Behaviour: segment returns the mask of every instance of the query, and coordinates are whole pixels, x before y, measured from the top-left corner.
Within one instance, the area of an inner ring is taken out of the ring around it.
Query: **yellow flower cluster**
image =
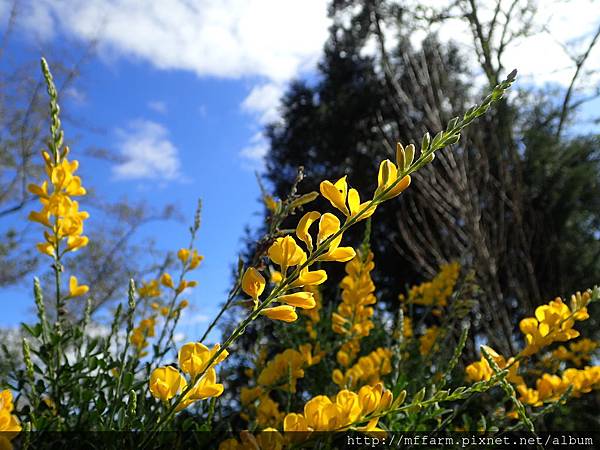
[[[243,406],[250,414],[256,418],[256,423],[262,427],[276,427],[280,425],[284,415],[279,410],[279,404],[269,396],[269,390],[278,389],[292,393],[296,392],[297,379],[304,377],[304,368],[314,365],[319,363],[323,355],[316,347],[313,354],[311,344],[305,344],[300,346],[298,350],[288,349],[274,356],[270,361],[265,364],[256,381],[257,385],[253,387],[242,387],[240,395],[240,400]],[[250,421],[250,415],[245,412],[240,415],[246,421]],[[248,377],[254,376],[254,370],[248,370]],[[262,359],[259,354],[258,363]]]
[[[301,218],[296,229],[296,237],[305,244],[308,255],[292,235],[277,238],[269,248],[267,253],[271,262],[279,267],[278,271],[271,272],[271,280],[277,285],[277,298],[268,298],[268,305],[277,301],[280,305],[262,308],[259,313],[275,320],[294,322],[298,317],[295,308],[312,309],[316,304],[312,293],[305,288],[321,284],[328,278],[324,270],[309,271],[309,265],[321,261],[347,262],[356,256],[353,247],[340,247],[343,235],[340,219],[333,214],[310,211]],[[398,166],[386,159],[380,165],[378,176],[378,186],[374,195],[375,204],[368,206],[371,201],[361,202],[357,189],[348,189],[346,175],[334,183],[328,180],[321,182],[319,191],[333,206],[345,215],[348,221],[356,222],[370,217],[375,211],[377,204],[397,196],[409,186],[411,179],[409,175],[400,179]],[[260,304],[259,299],[263,292],[266,284],[265,278],[255,267],[249,267],[242,276],[242,290],[251,297],[256,311]],[[404,148],[398,143],[397,157],[403,171],[406,167],[406,162],[414,157],[414,146],[410,146],[406,149],[413,152],[409,159]],[[315,242],[310,232],[311,225],[319,220],[315,246]],[[288,268],[294,268],[293,275],[294,279],[284,284],[288,276]],[[267,207],[273,210],[277,206],[268,200]],[[288,294],[284,293],[299,287],[301,290]],[[310,256],[310,264],[306,264]]]
[[[345,429],[352,425],[368,421],[367,425],[358,429],[362,431],[377,431],[378,417],[370,418],[368,417],[386,410],[391,406],[393,398],[391,391],[384,389],[382,383],[378,383],[374,386],[365,385],[361,387],[357,393],[347,390],[340,390],[333,400],[326,396],[320,395],[313,398],[305,404],[303,414],[291,413],[286,415],[284,422],[284,432],[336,431]],[[308,434],[303,434],[300,438],[307,438]]]
[[[291,322],[298,318],[295,308],[312,309],[317,305],[313,293],[306,288],[321,284],[327,280],[327,273],[323,270],[311,271],[306,267],[301,270],[297,279],[289,285],[289,289],[301,288],[302,290],[280,295],[272,301],[282,303],[280,305],[263,309],[260,313],[272,319]],[[303,265],[307,260],[307,254],[298,244],[294,237],[288,236],[277,238],[268,250],[268,256],[273,263],[279,266],[276,277],[279,282],[286,277],[288,268]],[[297,238],[304,242],[310,253],[313,249],[313,240],[309,230],[312,223],[319,219],[319,227],[317,239],[317,244],[319,244],[340,230],[340,220],[332,214],[328,213],[322,215],[315,211],[304,214],[296,229]],[[250,267],[245,272],[242,278],[242,290],[251,297],[256,308],[266,285],[266,280],[256,268]],[[322,261],[346,261],[354,257],[354,250],[349,247],[339,247],[341,240],[341,235],[329,244],[328,251],[315,260]]]
[[[502,370],[509,366],[507,380],[512,383],[516,384],[520,384],[524,383],[523,378],[518,375],[519,362],[512,357],[507,360],[493,349],[488,346],[483,346],[487,352],[498,366]],[[490,366],[487,360],[482,356],[480,361],[472,363],[466,367],[467,379],[472,382],[487,381],[494,375],[494,371]]]
[[[332,399],[323,395],[316,396],[305,404],[303,413],[288,413],[283,420],[283,429],[285,437],[276,429],[271,427],[265,428],[259,433],[255,435],[247,431],[241,431],[239,440],[232,438],[223,441],[219,446],[219,450],[245,450],[250,448],[256,450],[281,450],[288,444],[297,443],[310,437],[311,432],[343,430],[356,425],[367,422],[363,427],[356,427],[357,431],[369,432],[384,431],[378,428],[379,415],[391,407],[393,399],[391,391],[385,390],[381,382],[373,386],[366,385],[359,388],[358,393],[347,390],[342,390]]]
[[[337,358],[343,366],[348,366],[354,358],[360,347],[359,341],[363,337],[368,336],[374,325],[371,319],[374,311],[371,305],[376,304],[376,298],[374,294],[375,286],[371,277],[371,272],[374,268],[373,253],[369,251],[366,255],[358,254],[345,265],[346,276],[340,282],[342,301],[339,305],[336,313],[332,313],[332,328],[334,332],[346,336],[350,341],[338,353]]]
[[[442,307],[446,306],[449,298],[453,292],[460,273],[461,265],[457,262],[450,263],[441,265],[439,273],[430,281],[413,286],[409,291],[407,297],[402,294],[399,295],[399,300],[420,305],[431,306],[438,306]]]
[[[224,351],[209,365],[210,360],[216,355],[220,348],[218,344],[211,349],[198,342],[192,342],[184,345],[179,350],[178,359],[179,367],[182,372],[190,376],[190,381],[195,382],[193,388],[187,389],[188,383],[180,371],[171,366],[160,367],[153,370],[149,382],[149,388],[152,395],[162,401],[167,402],[183,391],[188,391],[177,407],[177,411],[184,409],[196,401],[212,397],[219,397],[223,391],[223,385],[216,382],[216,371],[214,366],[222,361],[228,356],[228,352]]]
[[[579,332],[573,328],[575,321],[581,321],[585,320],[589,317],[586,306],[590,300],[591,296],[589,292],[574,294],[571,299],[571,307],[566,305],[561,298],[557,298],[546,305],[539,306],[535,311],[535,317],[524,318],[519,324],[521,332],[525,335],[526,347],[521,353],[525,356],[528,356],[538,352],[541,348],[545,347],[555,342],[561,342],[573,339],[579,336]]]
[[[583,394],[591,392],[591,390],[600,388],[600,365],[579,370],[574,368],[566,369],[561,376],[546,373],[536,380],[536,389],[529,388],[524,384],[517,385],[517,390],[520,395],[520,400],[525,404],[533,406],[540,406],[544,403],[557,401],[567,390],[571,386],[573,396],[578,397]]]
[[[520,323],[520,329],[525,335],[526,346],[517,357],[506,359],[488,347],[483,346],[501,370],[508,368],[507,380],[516,385],[522,403],[536,407],[548,402],[555,402],[571,387],[573,396],[578,396],[600,387],[600,366],[588,367],[583,369],[569,368],[564,371],[561,376],[546,372],[536,380],[536,389],[528,387],[523,378],[517,374],[520,358],[532,356],[542,348],[557,342],[570,340],[579,336],[579,332],[573,329],[574,322],[588,319],[587,306],[591,299],[591,290],[584,293],[576,293],[571,298],[569,307],[559,298],[536,308],[535,317],[525,318]],[[590,353],[598,347],[597,343],[589,339],[583,339],[569,345],[570,351],[562,345],[551,354],[558,360],[571,360],[576,366],[591,359]],[[494,371],[483,356],[480,361],[473,363],[466,367],[467,378],[474,382],[491,379]],[[513,411],[509,416],[515,416]]]
[[[147,352],[143,350],[148,346],[147,337],[155,337],[155,317],[151,315],[151,317],[141,320],[138,326],[133,329],[130,341],[136,350],[139,357],[147,356]]]
[[[196,281],[191,281],[181,280],[176,287],[172,278],[168,273],[164,273],[161,277],[160,281],[163,286],[171,289],[178,295],[182,293],[186,288],[194,287],[198,285]]]
[[[220,450],[246,450],[250,449],[255,450],[283,450],[285,441],[283,437],[275,428],[266,428],[256,435],[256,436],[248,431],[242,431],[240,434],[240,441],[234,438],[231,438],[221,442],[218,448]]]
[[[0,448],[12,448],[10,442],[22,429],[16,416],[12,414],[14,407],[12,394],[10,390],[5,390],[0,392]]]
[[[33,194],[37,196],[42,206],[41,211],[32,211],[29,215],[30,220],[41,224],[48,229],[44,232],[45,242],[37,244],[38,250],[42,253],[50,256],[57,260],[66,252],[75,251],[87,245],[89,240],[83,233],[83,222],[90,216],[87,212],[79,211],[79,203],[71,198],[85,195],[86,191],[82,185],[80,177],[74,175],[78,167],[78,160],[68,161],[67,156],[70,150],[66,147],[61,152],[51,156],[47,151],[41,151],[45,162],[45,170],[48,180],[43,181],[41,185],[30,184],[27,189]]]
[[[147,282],[142,283],[138,290],[138,294],[140,298],[144,299],[151,298],[160,297],[161,293],[159,284],[159,280],[154,279]]]
[[[419,347],[419,351],[422,356],[428,355],[431,352],[437,350],[439,342],[438,341],[441,332],[439,327],[435,326],[430,326],[432,327],[427,328],[424,333],[419,339],[420,346]]]
[[[256,424],[262,428],[269,427],[278,427],[282,422],[284,415],[279,409],[279,404],[271,398],[267,392],[263,392],[261,387],[249,388],[243,387],[240,398],[243,407],[252,413],[256,420]],[[250,416],[243,411],[240,415],[245,421],[250,421]],[[257,400],[256,405],[252,404]]]
[[[292,349],[287,349],[276,355],[268,362],[260,373],[257,379],[258,385],[265,388],[271,388],[278,387],[285,391],[296,392],[296,385],[297,379],[304,377],[304,368],[318,363],[321,359],[322,355],[318,350],[313,355],[311,344],[303,344],[298,350]]]
[[[204,258],[202,255],[200,255],[196,249],[191,250],[186,248],[183,248],[178,251],[177,256],[183,266],[183,270],[193,270],[197,268]]]
[[[564,361],[571,361],[575,366],[579,367],[593,359],[591,353],[595,351],[598,347],[598,343],[588,338],[584,338],[576,342],[569,343],[569,349],[562,345],[552,352],[552,356],[556,359]]]
[[[359,358],[356,364],[355,364],[343,374],[339,369],[335,369],[332,374],[333,381],[339,386],[353,387],[365,383],[370,385],[374,385],[380,382],[382,377],[390,373],[392,369],[391,362],[392,353],[390,349],[381,347],[367,355]]]
[[[149,281],[143,282],[138,291],[139,298],[144,300],[155,299],[150,305],[150,307],[164,317],[175,317],[185,308],[190,305],[186,299],[180,301],[176,306],[175,301],[184,290],[190,288],[197,286],[197,281],[186,281],[183,278],[188,272],[197,268],[204,257],[198,254],[197,249],[192,251],[186,248],[182,248],[177,252],[177,256],[182,266],[180,280],[176,286],[174,281],[169,273],[163,273],[159,279],[153,279]],[[172,294],[172,303],[168,304],[163,303],[160,299],[162,293],[161,286],[167,288]]]
[[[260,397],[256,410],[256,424],[262,428],[279,426],[283,419],[284,413],[279,410],[279,404],[268,395],[264,395]]]

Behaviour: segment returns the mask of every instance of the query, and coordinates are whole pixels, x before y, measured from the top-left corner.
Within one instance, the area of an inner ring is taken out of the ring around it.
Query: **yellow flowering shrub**
[[[50,97],[51,139],[41,154],[45,164],[45,180],[29,187],[42,206],[30,214],[30,220],[43,226],[43,240],[36,248],[53,260],[55,309],[48,313],[39,280],[33,283],[38,323],[24,326],[23,365],[11,375],[19,397],[14,402],[12,390],[0,391],[0,444],[3,449],[22,436],[21,429],[46,431],[96,430],[144,430],[135,448],[148,448],[165,438],[164,430],[208,431],[200,444],[222,449],[279,449],[301,445],[310,447],[322,432],[349,431],[366,434],[391,430],[425,430],[443,426],[463,427],[450,412],[476,395],[499,395],[498,404],[512,402],[514,408],[498,420],[496,412],[485,412],[498,430],[517,417],[518,425],[532,431],[538,407],[584,395],[600,387],[600,368],[592,365],[598,344],[587,338],[551,349],[554,344],[571,341],[581,335],[575,326],[589,317],[587,307],[600,297],[599,289],[573,295],[568,305],[559,298],[537,308],[533,317],[524,318],[518,326],[522,334],[522,350],[514,355],[503,355],[484,345],[481,360],[459,367],[469,334],[465,311],[471,303],[461,289],[465,272],[459,262],[444,263],[435,277],[409,289],[407,293],[393,292],[400,300],[390,311],[377,301],[380,296],[375,281],[377,255],[369,246],[369,230],[383,202],[390,202],[411,187],[413,173],[434,161],[436,152],[459,141],[461,131],[498,101],[514,81],[515,73],[493,89],[491,94],[433,137],[426,133],[419,147],[397,144],[394,162],[388,159],[378,162],[379,172],[371,193],[359,192],[342,173],[320,183],[319,191],[300,195],[295,184],[288,198],[277,199],[263,190],[263,200],[269,213],[265,235],[253,256],[239,264],[233,289],[205,332],[182,345],[176,344],[175,329],[190,302],[183,297],[198,284],[189,274],[200,266],[203,258],[193,244],[200,224],[198,209],[188,247],[177,250],[175,263],[138,283],[131,279],[126,303],[117,305],[107,335],[95,336],[89,332],[94,286],[83,285],[74,274],[64,279],[64,258],[89,244],[82,224],[90,218],[75,199],[86,194],[61,130],[56,90],[47,63],[41,62]],[[209,345],[208,337],[227,310],[235,318],[220,342]],[[241,336],[260,322],[275,340],[258,334],[250,350],[239,347]],[[82,319],[65,315],[65,305],[79,297],[88,305]],[[359,247],[350,243],[348,230],[363,227],[365,239]],[[330,211],[319,211],[310,205],[320,195]],[[345,271],[340,281],[335,278],[335,265]],[[548,371],[546,352],[557,364]],[[291,228],[283,228],[283,221],[294,222]]]
[[[525,318],[520,322],[519,327],[524,336],[525,346],[518,354],[507,359],[489,347],[483,345],[482,350],[486,354],[478,361],[466,366],[466,377],[471,381],[489,380],[498,369],[507,371],[506,381],[512,384],[519,395],[518,399],[522,404],[534,407],[539,407],[546,403],[558,402],[567,394],[578,397],[595,389],[600,389],[600,366],[588,366],[582,369],[577,368],[584,362],[592,359],[591,353],[598,347],[597,343],[587,338],[569,344],[570,351],[562,345],[545,355],[540,354],[554,343],[572,340],[580,336],[580,332],[573,328],[577,321],[583,321],[589,318],[587,307],[596,293],[592,291],[573,294],[567,306],[560,297],[536,308],[534,317]],[[537,355],[540,363],[545,364],[550,358],[563,363],[554,366],[554,373],[541,373],[536,369],[534,360]],[[527,379],[535,383],[535,387],[529,387]],[[497,367],[490,366],[491,359]],[[567,367],[568,362],[577,367]]]

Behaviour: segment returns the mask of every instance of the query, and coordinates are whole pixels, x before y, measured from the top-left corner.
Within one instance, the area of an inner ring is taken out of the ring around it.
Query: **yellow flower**
[[[161,277],[160,281],[163,286],[168,287],[174,289],[174,283],[171,277],[168,273],[164,273]]]
[[[177,406],[176,411],[180,411],[186,408],[194,402],[214,397],[219,397],[223,392],[224,388],[222,384],[216,383],[216,370],[213,368],[209,368],[192,389],[188,392]]]
[[[187,262],[190,256],[190,250],[185,248],[183,248],[179,250],[177,254],[179,260],[185,265]]]
[[[267,195],[263,198],[265,205],[269,211],[274,212],[275,212],[278,206],[279,202],[279,200],[275,200],[272,196],[268,195]]]
[[[0,410],[0,430],[1,436],[7,440],[12,440],[22,429],[18,420],[17,417],[11,414],[5,410]]]
[[[309,292],[297,292],[295,293],[281,296],[276,299],[278,302],[285,303],[291,306],[298,307],[304,309],[311,309],[315,307],[316,303],[313,294]]]
[[[379,409],[382,401],[383,389],[383,383],[378,383],[374,386],[366,385],[361,387],[358,393],[360,403],[362,410],[362,414],[366,416]]]
[[[8,446],[8,448],[12,448],[10,442],[22,429],[16,415],[11,414],[14,407],[12,393],[8,390],[0,391],[0,439],[5,439],[3,444],[0,440],[0,445],[4,444]]]
[[[340,370],[336,369],[332,374],[332,379],[338,386],[347,385],[351,387],[364,383],[373,385],[381,381],[382,377],[390,373],[392,369],[391,362],[391,350],[386,348],[380,347],[367,355],[360,357],[354,365],[343,374]]]
[[[525,384],[517,385],[517,390],[520,395],[519,399],[522,403],[534,406],[539,406],[543,403],[539,399],[539,393],[536,389],[528,388]]]
[[[282,268],[281,273],[285,273],[286,269],[291,266],[295,266],[306,261],[306,254],[297,244],[293,237],[289,236],[285,236],[276,239],[275,241],[268,250],[268,255],[271,260]]]
[[[494,349],[485,345],[483,347],[488,354],[498,366],[502,370],[509,366],[509,372],[506,378],[509,382],[517,385],[524,384],[523,378],[518,375],[519,363],[512,357],[507,360],[501,355],[497,353]],[[490,366],[486,358],[482,356],[480,362],[475,362],[466,367],[467,380],[475,382],[484,380],[487,381],[494,375],[494,371]]]
[[[270,281],[274,284],[280,284],[283,278],[281,272],[275,270],[271,270]]]
[[[12,412],[13,408],[14,408],[13,403],[13,396],[11,391],[9,390],[4,390],[0,392],[0,410],[5,410],[8,412]]]
[[[283,419],[284,415],[279,409],[279,404],[272,399],[267,394],[260,397],[256,411],[256,422],[260,427],[275,426],[279,426]]]
[[[278,320],[286,322],[291,322],[296,321],[298,317],[294,307],[287,305],[281,305],[262,310],[260,314],[264,315],[273,320]]]
[[[346,352],[342,350],[339,350],[336,355],[336,360],[337,358],[338,363],[344,367],[348,367],[351,361],[350,360],[350,355]]]
[[[348,204],[350,211],[350,217],[357,216],[359,212],[365,210],[370,201],[365,202],[361,203],[360,199],[360,195],[356,189],[350,189],[348,195]],[[368,218],[372,216],[376,210],[376,206],[374,204],[360,216],[359,220],[363,220]]]
[[[290,287],[294,287],[313,286],[318,285],[324,283],[327,279],[327,273],[323,270],[309,271],[307,267],[301,270],[301,271],[299,276],[297,280],[291,283]]]
[[[154,397],[164,401],[168,401],[184,389],[186,385],[186,381],[178,370],[170,366],[155,368],[151,374],[149,384],[150,392]]]
[[[476,382],[484,380],[489,380],[493,375],[493,371],[486,360],[482,357],[481,361],[477,361],[472,363],[466,367],[465,371],[466,371],[467,378],[469,381]]]
[[[304,407],[304,417],[308,426],[315,431],[328,431],[335,430],[340,415],[340,411],[336,406],[327,396],[320,395],[313,398],[306,403]]]
[[[352,259],[356,256],[355,250],[351,247],[339,247],[342,237],[341,235],[332,241],[332,242],[328,250],[328,252],[318,258],[318,260],[323,261],[346,262]]]
[[[284,445],[284,441],[283,437],[276,429],[272,428],[266,428],[256,436],[256,442],[261,450],[282,450]]]
[[[155,325],[155,321],[154,317],[149,317],[151,318],[141,320],[139,327],[138,327],[140,331],[144,332],[147,336],[151,337],[155,336],[155,331],[154,329]]]
[[[263,292],[266,284],[265,278],[262,276],[258,270],[250,266],[245,272],[242,278],[242,290],[254,300],[256,305],[258,303],[258,299]]]
[[[71,297],[75,297],[80,296],[85,294],[89,291],[89,287],[86,285],[79,285],[78,282],[77,278],[74,276],[70,276],[69,283],[69,296]]]
[[[243,447],[237,439],[233,438],[229,438],[219,444],[218,450],[243,450],[244,447]]]
[[[194,378],[206,369],[208,363],[220,349],[220,345],[216,344],[211,350],[200,342],[190,342],[181,347],[178,354],[178,359],[180,370]],[[218,356],[216,360],[212,362],[211,367],[223,361],[228,356],[228,352],[225,350]]]
[[[319,257],[318,260],[327,261],[336,261],[343,262],[353,258],[355,254],[354,250],[350,247],[338,247],[342,239],[342,234],[333,239],[330,244],[327,252]],[[340,230],[340,222],[337,217],[330,213],[322,214],[319,224],[319,228],[317,242],[321,243],[336,233]]]
[[[312,211],[306,213],[301,219],[298,224],[296,229],[296,233],[297,237],[305,243],[309,251],[312,251],[313,247],[312,238],[309,233],[309,229],[313,222],[317,220],[321,216],[319,212]]]
[[[260,386],[256,386],[252,388],[246,387],[242,387],[240,393],[240,400],[243,406],[248,405],[258,398],[263,392],[262,388]]]
[[[336,396],[335,402],[340,412],[338,418],[340,426],[347,426],[357,421],[361,415],[362,409],[358,394],[355,393],[348,390],[340,390]]]
[[[330,201],[333,206],[342,212],[347,216],[349,216],[349,211],[346,205],[347,189],[347,185],[346,176],[341,178],[334,184],[327,180],[320,183],[320,191],[323,196]]]
[[[394,182],[398,179],[398,170],[397,166],[387,159],[381,162],[378,175],[378,187],[375,194],[382,192],[391,187]],[[411,181],[411,176],[407,175],[394,186],[383,198],[384,200],[388,200],[397,196],[409,186]]]
[[[283,426],[284,432],[304,432],[309,431],[307,422],[305,418],[302,414],[290,413],[285,416],[284,420],[284,424]]]
[[[194,249],[191,256],[191,260],[189,265],[189,269],[192,270],[196,268],[204,258],[203,256],[198,254],[197,250]]]
[[[359,193],[355,188],[348,191],[346,175],[335,183],[325,180],[320,185],[321,194],[330,201],[332,205],[343,213],[348,217],[355,217],[359,212],[364,211],[358,220],[363,220],[373,215],[376,209],[376,205],[371,206],[367,211],[367,206],[371,201],[361,203]]]
[[[147,352],[141,351],[148,346],[147,337],[153,337],[155,334],[155,317],[151,317],[146,319],[141,320],[139,326],[133,329],[133,332],[130,338],[130,341],[137,350],[140,357],[146,356]]]
[[[329,237],[334,234],[340,230],[340,222],[338,218],[334,215],[330,213],[326,213],[321,216],[319,223],[319,228],[317,240],[319,244],[324,241]]]
[[[257,379],[257,383],[262,386],[269,387],[273,387],[279,385],[282,390],[292,392],[296,392],[296,383],[297,379],[304,377],[304,372],[303,367],[308,364],[304,354],[294,349],[287,349],[282,352],[277,354],[268,362],[260,373]]]

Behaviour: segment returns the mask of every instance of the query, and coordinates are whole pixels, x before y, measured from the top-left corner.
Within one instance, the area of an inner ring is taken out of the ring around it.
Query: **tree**
[[[439,155],[440,161],[419,172],[397,208],[378,211],[380,217],[373,229],[372,244],[379,273],[376,282],[390,308],[397,308],[396,297],[403,287],[398,279],[409,285],[436,272],[440,264],[455,259],[474,271],[481,291],[472,319],[476,329],[490,336],[490,343],[501,351],[512,352],[516,318],[556,294],[568,294],[594,284],[600,277],[598,228],[600,188],[598,181],[598,136],[564,136],[564,127],[579,104],[568,93],[522,89],[517,97],[500,103],[497,110],[483,119],[451,150]],[[480,71],[491,86],[504,74],[503,55],[512,40],[532,33],[535,4],[493,2],[492,19],[484,21],[475,1],[456,1],[447,10],[407,9],[392,1],[334,1],[330,11],[334,20],[316,83],[294,82],[282,100],[282,120],[266,129],[272,147],[267,157],[267,176],[277,196],[284,196],[291,184],[296,167],[303,164],[307,174],[303,189],[318,189],[318,182],[326,176],[347,174],[360,192],[372,192],[374,188],[363,183],[376,177],[374,162],[393,155],[395,142],[416,142],[424,132],[437,133],[447,121],[466,109],[480,93],[472,81]],[[454,44],[443,44],[431,33],[417,49],[411,42],[411,34],[420,27],[449,19],[466,21],[472,32],[480,67],[471,67]],[[598,37],[591,37],[588,51],[577,58],[577,66],[582,65]],[[347,236],[349,241],[357,245],[361,236]],[[573,86],[582,70],[576,69]]]

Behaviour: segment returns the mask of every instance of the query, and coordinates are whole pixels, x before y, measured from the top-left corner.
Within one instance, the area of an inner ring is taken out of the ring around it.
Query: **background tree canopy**
[[[397,297],[406,287],[431,277],[442,263],[456,260],[475,275],[477,305],[470,316],[474,329],[470,349],[476,351],[477,332],[485,332],[492,346],[504,352],[512,352],[519,318],[544,301],[588,287],[600,281],[600,185],[598,180],[600,136],[570,126],[580,106],[592,97],[577,94],[577,83],[590,48],[596,44],[597,35],[589,37],[588,53],[576,56],[571,88],[517,86],[518,92],[468,130],[464,138],[414,177],[410,190],[396,203],[382,207],[373,226],[371,244],[378,270],[375,279],[381,302],[391,310],[398,308]],[[360,192],[373,192],[379,161],[393,156],[396,142],[417,144],[424,132],[437,133],[451,119],[476,102],[485,88],[495,85],[506,73],[502,55],[510,41],[537,31],[530,26],[537,10],[532,2],[516,7],[500,2],[492,20],[484,20],[474,1],[457,1],[447,10],[403,7],[401,3],[384,1],[334,1],[329,9],[333,21],[315,82],[297,81],[290,86],[281,103],[281,120],[267,127],[270,150],[266,157],[266,176],[276,196],[284,199],[295,181],[299,165],[304,167],[305,177],[300,186],[301,192],[318,191],[320,180],[347,176]],[[468,24],[478,59],[470,62],[456,44],[443,42],[430,32],[417,46],[412,34],[444,20],[461,20]],[[346,237],[350,245],[360,244],[362,230]]]

